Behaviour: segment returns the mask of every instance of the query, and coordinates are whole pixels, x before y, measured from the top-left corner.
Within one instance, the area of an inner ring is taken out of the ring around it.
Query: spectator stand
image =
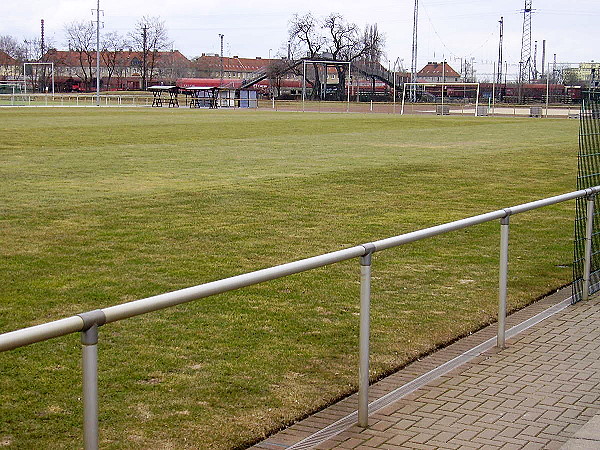
[[[153,93],[153,98],[152,107],[162,107],[164,101],[163,94],[167,95],[167,92],[169,96],[168,101],[168,107],[179,107],[178,98],[179,88],[176,86],[152,86],[147,89]]]
[[[191,86],[193,87],[180,88],[181,92],[186,96],[186,103],[191,108],[208,108],[212,109],[217,108],[218,91],[218,87],[205,87]],[[189,96],[189,102],[187,101]]]

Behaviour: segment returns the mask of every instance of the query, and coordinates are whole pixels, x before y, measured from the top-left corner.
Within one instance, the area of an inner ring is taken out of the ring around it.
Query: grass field
[[[286,262],[564,192],[575,189],[578,122],[565,120],[415,117],[381,115],[127,109],[4,109],[0,109],[0,333],[10,330]],[[100,419],[102,448],[229,448],[242,446],[357,389],[359,264],[352,261],[105,326],[100,331]],[[493,321],[496,313],[499,224],[492,223],[376,254],[373,265],[372,379],[377,378],[442,344]],[[0,447],[72,448],[81,445],[82,416],[79,336],[74,335],[0,354]],[[570,281],[574,204],[558,205],[511,219],[509,307],[515,309]]]

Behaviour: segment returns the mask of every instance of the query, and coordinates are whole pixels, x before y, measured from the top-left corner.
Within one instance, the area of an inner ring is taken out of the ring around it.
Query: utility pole
[[[414,7],[414,16],[413,31],[412,52],[411,75],[411,83],[415,83],[416,83],[417,79],[417,47],[418,15],[418,0],[415,0]],[[411,101],[416,103],[416,86],[413,84],[411,86]]]
[[[503,48],[503,44],[504,26],[503,17],[500,18],[499,25],[499,49],[496,76],[497,74],[496,84],[501,85],[502,83]]]
[[[534,48],[533,67],[533,79],[536,80],[537,80],[538,76],[537,65],[537,52],[538,44],[537,46],[537,41],[538,40],[534,41]]]
[[[142,54],[143,52],[142,59],[143,57],[142,66],[143,64],[142,73],[142,89],[145,90],[147,89],[147,78],[146,80],[147,74],[147,33],[148,27],[145,23],[142,28]]]
[[[223,84],[224,73],[223,54],[223,42],[224,34],[219,34],[220,40],[220,50],[221,48],[220,55],[220,88]]]
[[[544,78],[545,72],[545,65],[546,47],[546,40],[543,40],[542,43],[542,62],[541,60],[542,70],[541,77]],[[547,72],[546,75],[547,77]]]

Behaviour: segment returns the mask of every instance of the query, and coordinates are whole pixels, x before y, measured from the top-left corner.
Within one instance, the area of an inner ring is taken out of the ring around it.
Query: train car
[[[581,97],[581,87],[577,86],[570,87],[559,84],[531,83],[520,86],[519,84],[507,84],[505,90],[505,97],[507,101],[518,102],[518,101],[531,102],[545,102],[547,94],[551,103],[571,103],[580,101]]]
[[[298,98],[302,96],[303,83],[301,79],[293,78],[285,78],[271,82],[271,80],[267,79],[255,83],[252,88],[262,95],[269,96],[274,92],[277,97],[284,98]],[[239,89],[244,81],[239,79],[201,78],[181,78],[177,80],[176,85],[181,88],[192,87],[221,87],[235,89]],[[346,83],[345,95],[347,95],[349,88],[351,97],[358,95],[362,97],[370,93],[379,96],[390,95],[390,87],[384,83],[376,80],[374,84],[369,80],[355,80],[349,84]],[[337,88],[337,84],[328,83],[326,87],[326,92],[331,93]],[[307,95],[311,94],[312,88],[308,80],[304,85]]]

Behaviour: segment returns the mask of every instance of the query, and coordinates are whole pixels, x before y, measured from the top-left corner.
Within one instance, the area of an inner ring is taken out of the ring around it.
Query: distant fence
[[[586,246],[583,279],[583,299],[587,298],[590,287],[590,252],[592,239],[595,198],[600,191],[600,185],[590,188],[515,206],[380,240],[359,245],[353,247],[204,284],[127,303],[87,312],[59,320],[6,333],[0,335],[0,352],[14,349],[80,331],[83,350],[84,440],[86,449],[97,449],[99,444],[98,427],[98,328],[103,325],[199,299],[352,259],[358,258],[360,267],[359,386],[358,419],[359,426],[368,426],[368,399],[370,330],[371,262],[373,253],[453,231],[496,220],[500,221],[499,293],[497,346],[501,348],[505,346],[505,327],[508,274],[509,224],[510,216],[575,199],[587,199]]]
[[[576,105],[554,105],[548,106],[535,103],[519,105],[500,103],[493,105],[486,102],[480,102],[478,106],[470,101],[448,102],[444,104],[444,114],[440,114],[440,104],[432,103],[406,103],[403,111],[401,102],[389,102],[369,101],[363,102],[349,101],[311,101],[268,99],[260,99],[257,107],[262,110],[286,111],[290,112],[357,113],[401,114],[410,115],[436,115],[467,116],[532,117],[532,108],[541,108],[541,113],[533,115],[539,117],[562,118],[579,118],[580,107]],[[28,106],[69,107],[97,106],[97,96],[93,93],[80,94],[76,93],[66,94],[0,94],[0,106]],[[100,96],[100,107],[151,107],[154,99],[152,94],[140,94],[104,94]],[[179,109],[194,106],[189,98],[179,95]],[[235,99],[236,106],[245,99]],[[478,113],[474,114],[477,107]]]

